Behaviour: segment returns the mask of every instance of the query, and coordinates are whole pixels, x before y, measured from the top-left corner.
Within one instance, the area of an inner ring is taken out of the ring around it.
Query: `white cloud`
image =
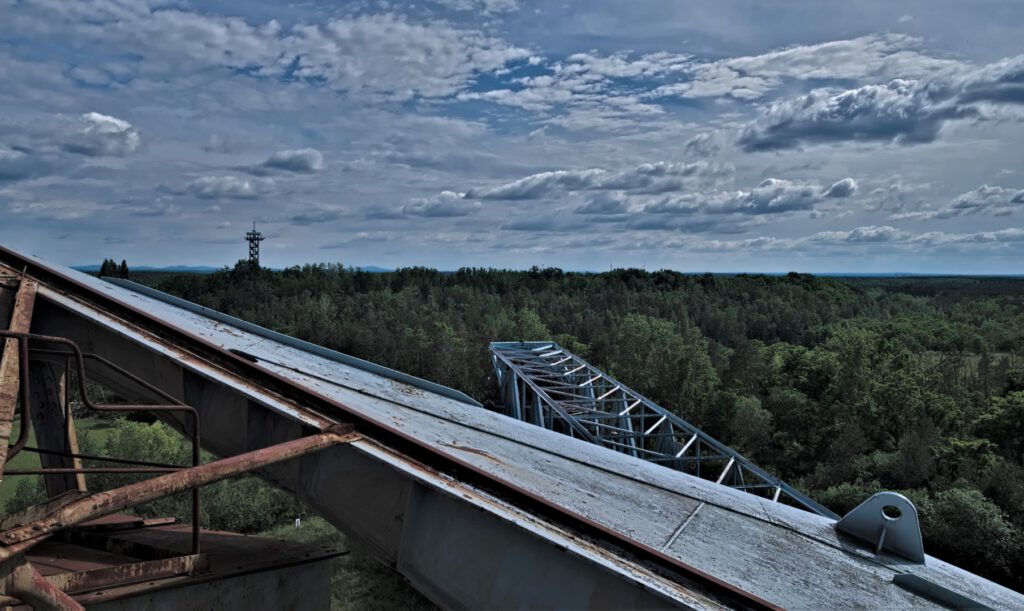
[[[637,194],[655,194],[682,190],[692,185],[695,179],[719,174],[726,170],[703,161],[689,163],[660,161],[639,165],[625,170],[613,171],[597,168],[581,170],[560,170],[537,173],[512,182],[490,187],[469,190],[465,197],[477,199],[520,200],[541,199],[565,193],[580,191],[619,190]]]
[[[832,184],[824,193],[824,197],[835,198],[843,198],[851,196],[857,192],[858,186],[857,182],[851,178],[846,178]]]
[[[976,189],[957,196],[949,205],[935,210],[926,210],[894,214],[890,218],[894,220],[918,220],[947,219],[984,213],[990,213],[996,216],[1004,216],[1012,212],[1016,206],[1024,205],[1024,189],[1012,189],[995,186],[984,185]]]
[[[223,176],[208,176],[199,178],[188,183],[185,187],[185,191],[196,197],[204,199],[254,199],[270,192],[273,187],[273,181],[269,179],[247,178],[229,175]]]
[[[759,98],[782,85],[786,79],[810,80],[814,79],[887,81],[896,78],[917,78],[944,73],[949,74],[963,69],[963,62],[932,57],[918,51],[921,40],[902,34],[889,33],[868,35],[848,40],[833,41],[812,45],[799,45],[754,56],[735,57],[709,62],[695,62],[690,69],[692,80],[663,86],[653,92],[655,96],[677,95],[696,98],[729,96],[740,99]]]
[[[49,18],[60,18],[76,32],[104,45],[119,41],[146,55],[141,68],[162,71],[169,65],[187,68],[216,67],[264,78],[302,81],[353,94],[405,100],[417,97],[445,97],[460,91],[480,73],[496,71],[510,61],[529,59],[530,52],[476,30],[459,28],[444,21],[416,22],[396,13],[358,15],[334,19],[321,24],[299,24],[287,29],[274,19],[255,26],[240,17],[219,16],[171,8],[153,7],[144,2],[112,2],[98,0],[75,2],[74,6],[38,1],[33,5]],[[483,0],[493,10],[508,6],[508,0]],[[46,21],[40,27],[52,27]]]
[[[970,72],[940,73],[927,79],[915,80],[895,79],[885,84],[869,84],[847,90],[820,88],[798,97],[774,102],[754,121],[743,129],[738,142],[747,151],[776,150],[794,148],[807,144],[852,141],[872,141],[902,144],[919,144],[935,141],[945,124],[956,119],[985,119],[987,106],[1024,104],[1024,54],[983,66]]]
[[[483,206],[478,202],[464,199],[464,194],[448,191],[444,191],[432,197],[423,199],[415,199],[402,208],[402,213],[409,216],[436,218],[446,218],[467,216],[477,211]]]
[[[766,215],[813,209],[827,200],[852,196],[855,189],[832,191],[836,185],[854,183],[853,179],[844,179],[827,188],[816,183],[773,178],[768,178],[749,191],[698,193],[685,193],[681,195],[668,197],[649,203],[642,209],[646,212],[656,214],[729,214]]]
[[[434,3],[444,6],[453,10],[462,11],[479,11],[486,15],[497,13],[508,13],[518,11],[520,7],[517,0],[433,0]]]
[[[62,147],[65,151],[90,156],[124,156],[138,150],[141,145],[140,133],[129,122],[93,111],[80,116],[78,122],[65,137]]]

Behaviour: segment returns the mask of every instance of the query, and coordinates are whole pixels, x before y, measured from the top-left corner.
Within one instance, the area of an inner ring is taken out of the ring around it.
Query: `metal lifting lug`
[[[876,554],[885,551],[924,565],[925,559],[917,511],[912,502],[903,495],[893,492],[878,492],[852,510],[836,523],[835,527],[837,531],[873,545]]]

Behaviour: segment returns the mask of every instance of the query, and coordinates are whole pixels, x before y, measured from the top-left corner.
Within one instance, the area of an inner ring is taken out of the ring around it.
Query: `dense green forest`
[[[243,263],[214,274],[133,274],[134,278],[168,292],[279,331],[461,389],[486,404],[495,402],[496,391],[486,349],[489,341],[554,339],[709,432],[841,514],[880,489],[900,490],[918,505],[927,552],[1024,591],[1024,355],[1024,280],[1001,278],[821,278],[808,275],[689,275],[628,269],[593,275],[538,268],[520,272],[472,268],[446,274],[426,268],[404,268],[393,273],[369,273],[333,265],[313,265],[276,271],[253,270]]]

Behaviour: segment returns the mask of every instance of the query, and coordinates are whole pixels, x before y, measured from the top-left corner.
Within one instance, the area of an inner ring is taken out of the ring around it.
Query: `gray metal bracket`
[[[873,545],[877,554],[883,550],[921,564],[925,563],[925,557],[917,511],[912,502],[903,495],[893,492],[879,492],[860,504],[836,523],[835,527],[837,531]]]

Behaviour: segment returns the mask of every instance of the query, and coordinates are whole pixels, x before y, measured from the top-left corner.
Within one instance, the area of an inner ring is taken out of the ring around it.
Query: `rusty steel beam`
[[[150,560],[75,572],[63,573],[47,576],[46,580],[65,593],[74,594],[109,587],[126,585],[181,575],[191,574],[205,565],[206,560],[202,553]]]
[[[27,344],[17,339],[9,338],[4,341],[3,355],[0,359],[0,483],[3,476],[3,465],[19,451],[28,442],[29,411],[28,385],[22,374],[27,366]],[[23,278],[20,283],[9,323],[3,322],[8,330],[17,333],[27,333],[30,329],[37,288],[36,282]],[[23,416],[18,440],[13,447],[9,447],[15,408],[20,393]]]
[[[4,587],[4,593],[29,605],[36,611],[84,611],[84,607],[60,589],[46,580],[28,561],[23,561],[14,567],[6,577]]]
[[[135,474],[168,473],[175,472],[187,469],[187,467],[127,467],[123,468],[115,467],[83,467],[79,468],[69,467],[50,467],[42,468],[9,469],[7,475],[66,475],[89,474]]]
[[[340,444],[360,439],[353,425],[336,425],[323,432],[147,480],[112,490],[80,496],[60,505],[40,519],[22,523],[0,534],[0,543],[9,546],[45,536],[73,525],[180,492],[191,489]],[[11,516],[8,520],[19,522],[18,516]]]

